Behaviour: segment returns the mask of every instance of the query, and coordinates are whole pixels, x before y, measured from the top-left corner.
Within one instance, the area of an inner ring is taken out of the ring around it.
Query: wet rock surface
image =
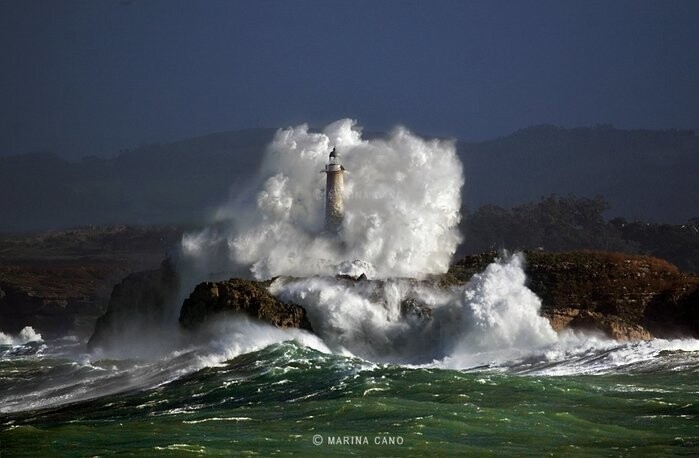
[[[253,318],[270,323],[278,327],[287,327],[298,328],[313,331],[304,308],[295,304],[281,301],[268,292],[264,283],[234,278],[226,281],[200,283],[183,303],[180,313],[179,322],[184,328],[193,328],[220,313],[243,313]]]

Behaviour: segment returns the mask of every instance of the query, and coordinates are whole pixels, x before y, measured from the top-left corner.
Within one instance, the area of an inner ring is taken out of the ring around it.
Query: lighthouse
[[[343,190],[343,179],[344,167],[340,164],[338,154],[335,148],[329,153],[329,160],[325,167],[326,179],[325,221],[325,226],[326,230],[336,232],[339,230],[342,224],[344,213]]]

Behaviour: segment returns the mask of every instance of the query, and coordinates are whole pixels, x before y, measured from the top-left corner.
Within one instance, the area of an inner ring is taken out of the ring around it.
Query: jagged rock
[[[572,308],[562,308],[560,309],[552,310],[547,316],[551,326],[557,333],[567,328],[570,324],[580,313],[580,309]]]
[[[94,332],[95,320],[106,312],[110,296],[115,284],[132,272],[155,268],[161,263],[167,247],[178,240],[182,231],[171,227],[90,226],[80,228],[24,234],[0,234],[0,289],[5,292],[0,294],[0,332],[17,334],[26,326],[31,326],[47,340],[71,334],[80,338],[88,337]]]
[[[542,315],[548,318],[554,329],[594,329],[618,340],[644,340],[654,337],[699,336],[699,277],[680,273],[675,266],[655,258],[599,252],[550,253],[538,251],[525,253],[525,267],[529,286],[542,300]],[[294,327],[311,330],[305,309],[297,305],[280,301],[266,290],[269,283],[232,279],[224,282],[208,282],[199,284],[182,305],[178,319],[184,328],[193,328],[220,312],[242,313],[281,327]],[[121,332],[124,323],[137,319],[148,324],[162,321],[165,308],[175,311],[179,280],[168,261],[158,270],[130,275],[114,288],[107,313],[99,319],[89,346],[100,346],[110,335]],[[474,273],[480,272],[497,257],[495,252],[465,258],[454,265],[447,274],[428,279],[427,284],[446,286],[467,282]],[[400,303],[402,317],[430,320],[432,312],[428,306],[413,298],[407,298]],[[366,287],[380,302],[385,282],[338,275],[338,280],[351,284],[366,280]]]
[[[355,276],[344,274],[339,274],[335,276],[336,279],[347,280],[354,282],[365,281],[369,280],[365,273],[361,273],[359,276]]]
[[[184,302],[180,312],[179,323],[186,328],[193,328],[215,315],[224,312],[231,312],[244,313],[252,317],[272,324],[278,327],[292,327],[313,331],[304,308],[296,304],[283,302],[272,295],[258,282],[239,279],[235,279],[219,282],[206,282],[199,284]]]
[[[25,326],[31,326],[46,337],[56,337],[76,328],[76,323],[81,318],[90,317],[94,318],[100,311],[96,305],[94,296],[77,289],[71,290],[66,289],[58,291],[39,282],[48,278],[50,281],[57,282],[57,278],[50,278],[56,272],[43,272],[39,275],[17,269],[15,277],[8,280],[0,278],[0,332],[16,334]],[[76,276],[86,273],[84,272],[76,272]],[[75,282],[85,281],[80,279]]]
[[[403,300],[400,305],[401,309],[401,313],[402,317],[413,316],[423,320],[432,319],[432,309],[422,302],[414,298],[408,298]]]

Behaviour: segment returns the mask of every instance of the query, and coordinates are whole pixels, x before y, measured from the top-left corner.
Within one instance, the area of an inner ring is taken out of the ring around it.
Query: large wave
[[[233,197],[217,214],[218,226],[185,236],[182,246],[184,256],[197,270],[247,272],[259,280],[281,275],[299,276],[330,275],[350,269],[357,260],[363,273],[376,277],[421,277],[427,274],[445,272],[461,238],[457,228],[460,217],[460,194],[464,179],[453,141],[425,140],[398,126],[385,138],[365,140],[357,123],[345,118],[329,125],[321,132],[312,132],[304,125],[278,131],[267,150],[263,166],[248,188]],[[333,147],[337,148],[347,172],[344,191],[345,217],[339,234],[323,233],[324,198],[324,176],[320,173]]]
[[[657,348],[695,348],[697,341],[657,342],[644,347],[639,344],[621,344],[602,336],[568,332],[557,334],[540,314],[541,300],[527,287],[522,255],[507,256],[473,277],[468,284],[445,289],[413,280],[446,271],[461,235],[457,232],[463,171],[452,141],[424,140],[400,126],[384,138],[363,139],[360,127],[352,120],[342,119],[315,133],[305,125],[279,130],[267,150],[263,165],[246,190],[236,195],[216,213],[217,225],[185,237],[182,245],[183,259],[200,275],[205,272],[229,272],[265,279],[280,275],[298,278],[275,280],[270,289],[276,295],[305,307],[314,329],[332,353],[356,356],[375,362],[466,369],[481,366],[559,373],[593,367],[587,356],[607,352],[618,359],[604,359],[593,371],[616,366],[628,358],[653,359]],[[336,147],[348,174],[345,181],[345,218],[339,234],[323,233],[324,177],[320,172],[332,147]],[[353,282],[336,278],[336,274],[358,275],[362,273],[381,282]]]

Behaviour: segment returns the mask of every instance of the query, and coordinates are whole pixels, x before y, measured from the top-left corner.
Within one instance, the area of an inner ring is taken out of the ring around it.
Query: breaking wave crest
[[[39,342],[43,341],[41,334],[35,331],[33,327],[29,326],[25,326],[19,333],[18,335],[14,336],[10,335],[0,332],[0,345],[22,345],[31,342]]]
[[[382,282],[344,281],[329,277],[316,277],[287,281],[279,279],[272,284],[271,291],[282,298],[302,305],[307,309],[312,326],[328,345],[336,351],[380,362],[418,364],[440,361],[446,367],[462,368],[486,363],[518,353],[523,349],[539,348],[555,341],[556,335],[545,318],[539,316],[540,300],[526,287],[521,255],[515,255],[503,261],[491,264],[483,273],[477,275],[467,284],[444,289],[428,283],[405,279],[389,279]]]
[[[364,140],[360,128],[353,120],[344,119],[328,125],[322,132],[312,132],[304,125],[278,131],[267,150],[263,166],[250,186],[221,208],[217,215],[219,226],[185,236],[182,247],[184,257],[196,269],[210,272],[241,271],[260,279],[283,275],[297,276],[332,275],[358,261],[365,274],[380,278],[397,277],[420,277],[426,274],[445,272],[461,238],[456,227],[460,219],[461,189],[464,181],[462,168],[453,141],[425,140],[398,126],[387,138]],[[344,190],[345,216],[339,235],[323,232],[324,198],[324,176],[320,173],[333,146],[340,150],[342,163],[347,170]]]

